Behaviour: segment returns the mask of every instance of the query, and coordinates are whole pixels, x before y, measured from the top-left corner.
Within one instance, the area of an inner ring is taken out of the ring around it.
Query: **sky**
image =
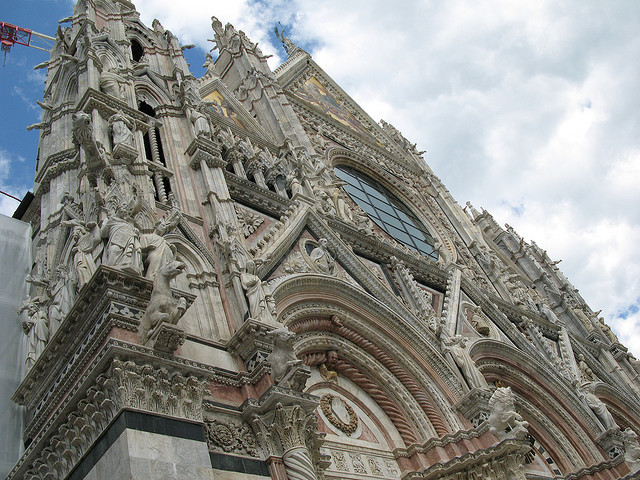
[[[195,76],[201,75],[205,52],[212,48],[211,14],[243,31],[269,55],[272,69],[287,58],[272,30],[280,21],[293,41],[305,50],[375,120],[389,121],[426,152],[425,159],[462,206],[469,199],[476,208],[486,208],[500,224],[509,223],[527,241],[533,240],[552,257],[593,309],[601,312],[625,345],[640,359],[640,102],[640,4],[634,0],[500,1],[438,1],[324,0],[320,2],[297,0],[136,0],[136,6],[147,26],[156,17],[184,43],[198,46],[186,53]],[[30,68],[46,59],[46,53],[15,45],[1,70],[0,189],[20,198],[31,189],[37,149],[37,131],[26,132],[25,126],[39,121],[40,110],[35,101],[42,96],[44,72]],[[72,14],[70,0],[10,0],[3,5],[0,20],[53,36],[58,20]],[[18,203],[0,195],[0,213],[11,215]]]

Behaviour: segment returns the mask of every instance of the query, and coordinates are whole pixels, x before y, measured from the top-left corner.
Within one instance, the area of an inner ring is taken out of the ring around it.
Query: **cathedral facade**
[[[261,49],[242,32],[211,17],[218,58],[206,55],[202,78],[192,76],[177,39],[156,20],[147,28],[128,0],[79,0],[72,17],[58,30],[47,73],[33,196],[23,201],[18,215],[33,227],[34,268],[27,279],[31,292],[20,311],[26,340],[25,375],[12,399],[27,411],[23,453],[7,479],[266,479],[291,480],[352,479],[635,479],[640,466],[640,365],[538,245],[524,241],[511,227],[501,228],[487,211],[459,206],[411,142],[389,123],[374,121],[300,48],[279,31],[288,60],[272,72]]]

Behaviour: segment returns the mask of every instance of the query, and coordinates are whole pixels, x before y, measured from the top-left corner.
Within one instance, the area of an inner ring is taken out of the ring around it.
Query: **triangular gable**
[[[314,62],[310,55],[306,54],[289,60],[274,72],[285,92],[295,102],[299,103],[328,118],[331,123],[366,139],[379,148],[386,148],[382,145],[387,143],[387,136],[379,125],[329,76]]]
[[[354,114],[349,111],[342,102],[337,99],[313,74],[307,78],[293,94],[298,98],[313,106],[317,110],[323,114],[330,117],[342,125],[349,128],[379,144],[381,144],[377,139]]]
[[[221,123],[228,126],[238,133],[247,134],[251,137],[257,137],[265,142],[275,145],[275,141],[259,123],[249,114],[245,108],[228,89],[220,79],[216,78],[211,79],[207,78],[205,83],[200,85],[200,94],[208,112]]]
[[[392,290],[387,282],[379,278],[336,234],[314,211],[307,206],[301,206],[297,211],[292,213],[287,225],[281,227],[268,236],[272,238],[263,248],[256,252],[256,258],[263,259],[258,268],[258,276],[264,280],[277,281],[284,280],[287,276],[306,273],[319,274],[309,262],[310,251],[305,251],[306,247],[305,241],[306,237],[316,245],[321,238],[327,238],[330,252],[336,263],[336,275],[331,275],[335,278],[341,278],[348,283],[356,284],[363,290],[378,300],[387,304],[397,312],[404,314],[408,314],[406,306]]]

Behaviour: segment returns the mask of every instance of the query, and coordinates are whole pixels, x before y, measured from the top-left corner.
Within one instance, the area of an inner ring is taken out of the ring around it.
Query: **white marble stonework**
[[[215,480],[258,480],[269,479],[272,477],[268,477],[237,472],[226,471],[222,470],[214,469],[213,471]]]
[[[145,27],[131,0],[78,0],[71,16],[61,21],[49,59],[38,67],[47,67],[33,195],[26,195],[16,215],[32,225],[33,268],[27,277],[10,279],[28,284],[29,317],[13,343],[30,342],[24,377],[11,398],[29,413],[20,439],[30,440],[6,480],[75,479],[85,472],[92,479],[278,480],[417,480],[525,479],[527,471],[546,478],[624,479],[637,462],[634,446],[621,440],[622,429],[640,436],[640,364],[616,338],[595,305],[589,306],[545,251],[481,209],[458,204],[412,142],[388,122],[376,122],[303,50],[282,32],[278,33],[289,59],[272,71],[261,48],[223,18],[210,18],[216,53],[206,56],[206,74],[199,79],[190,70],[177,37],[157,20]],[[487,407],[494,392],[510,388],[513,396],[494,410]],[[201,437],[202,421],[220,428]],[[221,455],[250,455],[249,463]],[[36,339],[29,319],[43,327]],[[219,468],[234,468],[264,475],[251,475]]]
[[[166,480],[211,480],[219,477],[214,477],[206,443],[198,441],[179,438],[141,431],[126,429],[104,454],[85,478],[89,480],[143,480],[151,478]]]

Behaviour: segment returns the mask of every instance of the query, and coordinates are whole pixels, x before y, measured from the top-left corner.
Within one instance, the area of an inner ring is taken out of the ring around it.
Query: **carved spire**
[[[289,59],[297,52],[302,50],[297,46],[294,43],[286,33],[284,27],[279,23],[281,29],[279,31],[277,25],[274,29],[275,34],[277,38],[281,41],[286,52]]]

